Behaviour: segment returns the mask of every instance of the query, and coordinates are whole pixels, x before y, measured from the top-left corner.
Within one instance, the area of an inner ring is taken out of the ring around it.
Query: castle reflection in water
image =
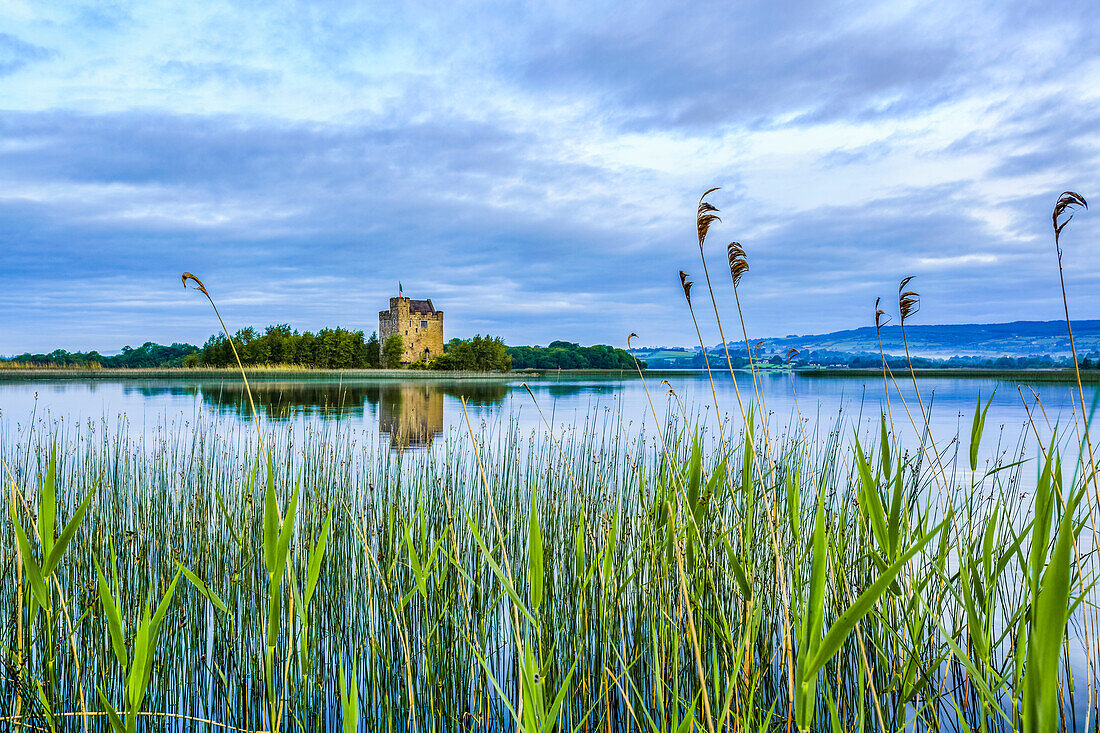
[[[403,384],[396,387],[381,389],[378,416],[379,432],[390,434],[391,446],[396,448],[430,445],[434,437],[443,432],[443,411],[444,393],[425,384]]]
[[[418,379],[398,382],[382,381],[340,382],[300,380],[254,381],[249,384],[257,410],[271,420],[285,420],[297,417],[362,418],[369,412],[377,415],[379,433],[388,435],[392,447],[398,449],[427,446],[444,431],[444,407],[446,398],[466,399],[469,404],[488,406],[501,404],[511,388],[509,384],[492,381]],[[198,384],[142,386],[133,388],[142,393],[180,392],[199,395],[203,403],[216,412],[237,414],[245,418],[250,417],[249,402],[242,383],[229,380]]]

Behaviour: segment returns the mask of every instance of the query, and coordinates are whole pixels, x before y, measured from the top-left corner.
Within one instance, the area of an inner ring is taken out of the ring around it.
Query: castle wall
[[[404,343],[403,364],[409,364],[420,359],[431,360],[443,353],[443,312],[438,310],[433,313],[416,313],[410,311],[410,298],[404,297],[390,298],[390,310],[379,312],[379,339],[383,346],[388,338],[395,333],[401,336]]]

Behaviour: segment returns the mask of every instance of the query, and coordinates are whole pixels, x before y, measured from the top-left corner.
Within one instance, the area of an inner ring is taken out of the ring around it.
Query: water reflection
[[[340,424],[340,429],[373,441],[379,438],[397,448],[438,445],[437,437],[457,429],[465,432],[462,399],[466,399],[473,425],[495,426],[513,421],[521,430],[543,431],[543,417],[559,431],[585,426],[594,414],[618,416],[627,435],[637,435],[643,425],[654,426],[653,414],[683,414],[713,435],[718,414],[728,423],[727,435],[737,434],[741,420],[736,391],[745,405],[755,404],[757,386],[773,432],[784,435],[803,416],[811,430],[855,432],[877,438],[879,412],[886,408],[882,378],[763,374],[756,380],[739,374],[736,385],[729,375],[715,372],[713,392],[707,373],[670,375],[648,379],[648,392],[637,377],[554,374],[529,380],[534,400],[517,380],[433,378],[389,379],[279,376],[250,382],[262,420],[294,426]],[[239,378],[198,377],[191,379],[0,380],[0,438],[25,428],[29,418],[73,425],[87,421],[109,421],[135,437],[147,437],[160,426],[189,427],[209,418],[228,435],[250,420],[248,400]],[[1017,444],[1049,439],[1056,424],[1072,424],[1075,385],[1041,381],[1024,388],[1011,379],[932,377],[919,381],[935,440],[949,446],[956,435],[964,448],[977,395],[994,396],[987,422],[990,439],[982,444],[981,462]],[[918,418],[920,414],[911,382],[902,379],[890,389],[899,438],[908,450],[918,445],[920,437],[901,404],[901,397]],[[1086,403],[1091,403],[1098,392],[1096,384],[1084,385]],[[1042,397],[1042,410],[1035,404],[1030,386]],[[1039,420],[1034,427],[1029,423],[1028,404]],[[714,392],[721,409],[713,406]]]
[[[361,418],[368,414],[377,415],[378,431],[389,436],[391,446],[398,449],[430,445],[435,437],[444,433],[444,402],[447,397],[477,407],[490,407],[502,404],[513,386],[507,383],[464,380],[441,381],[433,380],[354,382],[331,382],[280,380],[259,380],[249,384],[256,408],[267,420],[282,421],[303,417],[330,419]],[[195,396],[215,414],[250,418],[251,409],[244,385],[238,381],[219,381],[186,384],[126,385],[124,392],[148,398],[159,396]]]
[[[333,418],[343,416],[358,417],[365,415],[365,404],[378,405],[379,385],[358,385],[342,383],[323,383],[287,380],[283,381],[255,381],[249,385],[257,410],[269,419],[279,421],[301,416]],[[190,387],[211,410],[219,414],[229,414],[250,417],[250,406],[244,386],[240,381],[220,381],[215,383],[197,385]]]
[[[443,392],[426,384],[410,383],[381,388],[378,416],[379,432],[389,434],[392,447],[399,448],[430,445],[435,436],[442,434],[444,425],[443,416]]]

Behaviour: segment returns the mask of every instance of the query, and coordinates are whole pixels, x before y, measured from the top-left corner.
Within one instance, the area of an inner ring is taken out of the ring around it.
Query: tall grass
[[[1076,651],[1071,664],[1061,647],[1081,650],[1078,628],[1059,619],[1081,616],[1079,577],[1091,584],[1092,555],[1072,554],[1081,481],[1067,475],[1054,446],[1039,466],[1015,462],[976,467],[946,505],[921,453],[899,461],[897,445],[775,437],[775,467],[759,480],[752,461],[765,450],[758,435],[741,433],[731,454],[669,412],[661,436],[627,438],[621,430],[595,426],[563,435],[521,434],[515,424],[449,437],[439,450],[398,455],[333,429],[266,434],[271,461],[258,464],[240,436],[175,432],[141,448],[120,435],[38,434],[3,447],[23,528],[38,526],[52,492],[59,528],[79,520],[59,563],[39,573],[51,579],[44,603],[15,575],[19,562],[42,557],[41,528],[17,542],[14,521],[2,529],[0,606],[10,663],[3,689],[7,716],[40,728],[73,729],[86,708],[90,730],[106,729],[108,704],[152,730],[165,724],[152,713],[180,715],[249,730],[332,730],[351,709],[363,727],[399,730],[653,730],[774,728],[791,710],[799,728],[821,730],[891,729],[1014,729],[1027,719],[1082,721],[1082,676],[1094,676],[1093,660]],[[146,689],[128,692],[142,625],[173,586],[150,651]],[[795,697],[789,695],[782,614],[791,614],[796,632]],[[789,579],[791,604],[783,608],[775,566]],[[105,584],[118,610],[117,622],[102,600]],[[285,547],[288,582],[275,582]],[[196,580],[178,586],[181,563]],[[272,612],[275,597],[297,609]],[[271,501],[284,510],[272,527]]]
[[[660,410],[650,397],[652,425],[628,431],[621,416],[594,417],[563,433],[521,432],[515,420],[454,432],[430,451],[395,453],[327,423],[303,433],[264,425],[253,407],[255,438],[194,428],[135,443],[121,434],[47,424],[0,443],[8,486],[9,519],[0,530],[0,642],[5,660],[2,724],[15,730],[156,730],[621,731],[991,731],[1095,728],[1097,704],[1094,507],[1086,490],[1095,479],[1082,398],[1073,425],[1034,449],[979,462],[985,412],[979,397],[970,431],[939,451],[927,427],[932,403],[919,400],[920,424],[898,394],[916,436],[903,441],[888,403],[875,435],[849,435],[847,421],[780,430],[772,423],[751,362],[755,398],[711,435],[672,393]],[[720,325],[703,245],[718,210],[701,199],[696,219],[704,273]],[[741,330],[749,343],[738,287],[749,266],[743,247],[728,250]],[[899,292],[903,321],[916,311],[905,281]],[[897,385],[884,363],[883,386]],[[690,281],[680,277],[690,307]]]

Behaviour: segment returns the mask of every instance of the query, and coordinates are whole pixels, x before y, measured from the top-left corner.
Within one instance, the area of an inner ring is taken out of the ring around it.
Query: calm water
[[[474,431],[517,425],[522,432],[544,432],[539,408],[558,436],[587,424],[598,433],[652,434],[655,422],[649,402],[659,417],[684,414],[715,434],[716,414],[710,383],[705,373],[647,377],[569,376],[529,379],[530,393],[522,380],[374,379],[315,380],[286,378],[253,381],[253,393],[266,430],[302,430],[320,426],[353,434],[356,440],[373,441],[396,450],[442,450],[448,434],[465,435],[467,413]],[[123,431],[139,445],[156,446],[158,434],[212,428],[245,444],[253,439],[249,404],[241,382],[234,379],[161,380],[0,380],[0,441],[26,445],[28,433],[56,432],[66,441],[78,434]],[[1071,441],[1075,386],[1064,382],[1038,382],[1027,385],[1011,380],[964,378],[921,378],[918,383],[938,448],[949,458],[959,450],[959,467],[966,467],[970,426],[978,395],[992,397],[980,459],[1035,458],[1037,437],[1047,443],[1057,424]],[[882,379],[763,374],[758,385],[775,436],[791,429],[800,412],[810,431],[838,431],[843,440],[857,431],[876,441],[880,410],[888,409]],[[735,434],[742,427],[736,392],[747,407],[757,401],[751,375],[738,373],[736,385],[729,374],[716,374],[714,388],[723,418]],[[914,447],[920,442],[905,409],[921,427],[923,421],[912,383],[901,379],[891,387],[889,404],[902,444]],[[1088,673],[1077,636],[1070,635],[1070,663],[1079,680]],[[1019,492],[1035,482],[1034,461],[1022,471]],[[1086,387],[1085,402],[1094,405],[1099,392],[1095,385]],[[1076,699],[1078,718],[1084,719],[1087,702],[1082,695]],[[1076,458],[1077,449],[1067,441],[1066,456]]]
[[[466,430],[463,403],[475,429],[515,422],[524,430],[543,430],[535,402],[557,431],[596,419],[606,429],[636,434],[654,424],[646,387],[658,415],[685,413],[714,432],[716,413],[709,380],[705,373],[647,377],[589,376],[546,377],[527,380],[531,395],[520,380],[376,379],[312,380],[285,378],[252,381],[257,407],[268,426],[326,424],[402,449],[427,447],[452,430]],[[0,437],[19,440],[31,423],[70,431],[94,426],[126,431],[133,437],[148,437],[155,431],[205,425],[247,433],[251,414],[241,382],[233,378],[158,380],[0,380]],[[1032,445],[1034,437],[1027,412],[1030,408],[1038,434],[1046,441],[1054,424],[1071,425],[1074,388],[1070,383],[1041,382],[1025,385],[1009,380],[966,378],[922,378],[917,382],[940,450],[961,432],[965,444],[978,394],[995,397],[988,415],[983,454],[988,458],[999,449],[1013,452],[1022,438]],[[762,374],[758,385],[776,433],[793,425],[799,410],[811,428],[869,431],[877,426],[879,411],[887,408],[882,378],[810,376]],[[738,374],[736,387],[729,374],[715,374],[715,388],[722,414],[738,430],[741,422],[735,390],[747,407],[755,401],[751,374]],[[899,393],[891,384],[890,407],[902,441],[917,441],[905,405],[918,425],[924,425],[911,381],[898,379]],[[1095,386],[1086,386],[1086,402],[1092,405],[1098,393]]]

